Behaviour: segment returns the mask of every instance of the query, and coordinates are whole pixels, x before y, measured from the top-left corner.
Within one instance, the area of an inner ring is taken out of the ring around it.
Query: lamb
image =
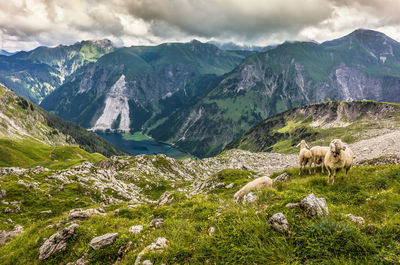
[[[329,150],[329,147],[321,146],[315,146],[310,149],[312,156],[312,161],[314,164],[314,172],[316,172],[316,167],[317,165],[321,165],[321,169],[323,174],[324,172],[324,159],[326,154]]]
[[[299,159],[299,163],[300,167],[299,175],[301,175],[302,169],[306,166],[310,167],[309,168],[309,172],[311,175],[311,169],[310,169],[312,161],[312,155],[310,150],[308,150],[309,146],[307,144],[305,140],[301,140],[301,142],[295,147],[300,147]]]
[[[238,191],[234,194],[234,201],[237,202],[239,201],[241,197],[242,197],[251,190],[258,189],[267,188],[271,188],[273,183],[272,179],[267,176],[262,176],[264,177],[260,177],[248,183],[244,186]]]
[[[335,139],[330,142],[329,148],[330,150],[325,154],[324,163],[328,171],[328,183],[329,183],[333,170],[333,178],[332,183],[333,185],[336,175],[337,171],[343,168],[346,170],[346,176],[352,165],[354,155],[351,149],[344,144],[340,139]]]

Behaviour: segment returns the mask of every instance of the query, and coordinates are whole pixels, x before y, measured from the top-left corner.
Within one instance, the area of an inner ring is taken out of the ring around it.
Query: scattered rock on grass
[[[164,223],[164,220],[160,218],[156,218],[158,219],[154,219],[150,222],[149,226],[152,228],[156,228],[157,229],[161,227]]]
[[[328,206],[327,207],[326,199],[324,198],[319,198],[315,197],[314,193],[312,193],[308,195],[300,202],[300,207],[304,210],[306,214],[312,217],[316,216],[319,217],[330,214],[329,213]]]
[[[146,260],[141,263],[143,265],[153,265],[153,264],[150,260]]]
[[[152,243],[143,249],[138,255],[136,259],[134,264],[137,265],[141,263],[141,258],[146,252],[151,251],[162,251],[167,248],[168,241],[167,239],[163,237],[159,237]]]
[[[286,173],[284,173],[280,175],[273,179],[274,182],[284,182],[288,180],[289,180],[290,176]]]
[[[84,210],[80,208],[76,209],[71,209],[67,217],[67,220],[81,220],[86,219],[92,216],[93,215],[105,215],[105,214],[100,212],[96,209],[88,209]]]
[[[352,221],[359,224],[365,224],[365,222],[364,218],[359,216],[355,216],[351,214],[346,214],[345,216],[347,217]]]
[[[160,196],[158,205],[161,206],[167,205],[171,204],[174,200],[174,198],[173,194],[167,191],[165,192]]]
[[[42,260],[46,259],[56,252],[59,252],[65,250],[67,246],[67,240],[75,235],[75,230],[78,226],[77,224],[73,224],[56,233],[51,236],[50,237],[50,238],[46,240],[39,250],[39,259]]]
[[[208,230],[208,235],[211,236],[215,231],[215,227],[213,226],[211,226]]]
[[[268,220],[267,224],[269,224],[277,231],[282,233],[288,231],[289,229],[289,224],[286,218],[283,213],[280,212],[275,214]]]
[[[106,246],[112,244],[118,235],[118,233],[109,233],[93,238],[90,243],[90,247],[91,247],[96,250],[102,248],[100,247]]]
[[[245,196],[244,194],[243,201],[244,204],[249,203],[255,203],[253,202],[257,201],[258,197],[252,192],[247,193]]]
[[[0,190],[0,198],[5,198],[6,196],[6,190]]]
[[[12,231],[0,231],[0,247],[4,245],[19,234],[23,232],[23,227],[19,225],[15,225]]]
[[[138,234],[143,230],[143,226],[141,225],[134,225],[136,226],[131,226],[129,230],[129,232],[136,234]]]
[[[226,189],[230,189],[234,187],[234,183],[231,183],[225,186]]]
[[[287,203],[285,206],[286,208],[291,209],[296,208],[300,206],[299,203]]]

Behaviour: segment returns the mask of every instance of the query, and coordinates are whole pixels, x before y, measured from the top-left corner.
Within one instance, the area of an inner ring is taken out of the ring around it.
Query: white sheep
[[[260,177],[248,183],[244,186],[238,191],[234,194],[234,200],[235,202],[239,201],[241,197],[242,197],[246,194],[251,190],[258,189],[267,188],[271,188],[273,183],[272,179],[267,176],[262,176],[264,177]]]
[[[324,172],[324,159],[327,152],[329,151],[329,147],[321,146],[315,146],[310,149],[312,156],[312,161],[314,165],[314,172],[316,172],[316,167],[317,165],[321,165],[321,169],[323,174]]]
[[[300,167],[299,175],[301,175],[302,169],[306,166],[310,167],[309,168],[309,172],[311,175],[311,171],[312,155],[309,149],[308,149],[309,147],[306,142],[305,140],[301,140],[301,142],[295,147],[300,147],[299,159],[299,163]]]
[[[351,149],[344,144],[340,139],[335,139],[330,142],[329,149],[324,159],[324,163],[328,171],[328,183],[329,183],[333,170],[333,178],[332,183],[334,183],[337,171],[345,167],[346,172],[346,176],[352,165],[354,155]]]

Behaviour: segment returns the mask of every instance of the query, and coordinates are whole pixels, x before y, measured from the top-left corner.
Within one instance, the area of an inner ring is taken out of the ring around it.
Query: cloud
[[[246,44],[265,45],[290,40],[312,40],[322,41],[342,36],[360,27],[380,30],[395,38],[400,39],[400,0],[286,0],[201,0],[92,0],[14,0],[0,2],[0,26],[1,48],[10,50],[31,49],[39,45],[71,44],[82,39],[99,39],[108,38],[121,45],[134,45],[155,44],[168,41],[186,41],[195,38],[205,41],[209,40],[230,41]]]

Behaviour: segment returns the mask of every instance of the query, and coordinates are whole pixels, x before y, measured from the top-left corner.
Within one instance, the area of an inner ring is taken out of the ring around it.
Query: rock
[[[359,216],[355,216],[351,214],[346,214],[345,216],[347,217],[352,221],[359,224],[365,224],[365,222],[364,218]]]
[[[143,230],[143,226],[141,225],[137,225],[130,227],[129,232],[136,234],[138,234]]]
[[[44,214],[48,213],[52,213],[52,210],[43,210],[45,211],[41,211],[38,213]]]
[[[106,246],[112,244],[118,235],[118,233],[109,233],[93,238],[90,243],[90,247],[91,247],[96,250],[102,248],[100,247]]]
[[[208,230],[208,235],[211,236],[215,231],[215,227],[213,226],[211,226]]]
[[[234,187],[234,183],[230,183],[229,185],[225,186],[226,189],[230,189]]]
[[[0,231],[0,247],[4,245],[19,234],[23,232],[23,227],[19,225],[15,225],[12,231]]]
[[[153,265],[153,264],[150,260],[146,260],[141,263],[143,265]]]
[[[3,198],[7,197],[6,196],[6,190],[0,190],[0,199]]]
[[[92,216],[93,215],[102,215],[104,216],[105,214],[100,212],[96,209],[88,209],[84,210],[80,208],[76,209],[71,209],[67,217],[67,220],[81,220],[86,219]]]
[[[39,250],[39,259],[42,260],[46,259],[56,252],[59,252],[65,250],[67,246],[67,240],[75,235],[75,230],[78,226],[78,224],[73,224],[56,233],[51,236],[50,237],[50,238],[46,240]]]
[[[296,208],[300,206],[299,203],[288,203],[284,206],[289,209]]]
[[[160,196],[158,204],[160,206],[168,205],[172,203],[173,202],[175,198],[174,197],[170,192],[166,191],[165,193],[164,191],[164,194]]]
[[[221,182],[215,184],[215,188],[221,188],[225,187],[225,183]]]
[[[328,206],[327,207],[326,199],[324,198],[318,198],[312,193],[308,195],[300,202],[300,207],[304,210],[306,214],[312,217],[316,216],[319,217],[330,214],[329,213]]]
[[[289,180],[290,176],[286,173],[284,173],[280,175],[273,179],[274,182],[284,182],[288,180]]]
[[[289,224],[286,218],[283,213],[280,212],[275,214],[268,220],[267,224],[270,224],[276,231],[281,232],[285,232],[289,230]]]
[[[134,264],[137,265],[141,263],[141,258],[146,252],[151,251],[162,251],[166,248],[167,248],[168,241],[167,239],[163,237],[159,237],[152,243],[143,249],[138,255],[136,259]]]
[[[253,203],[257,201],[258,197],[252,192],[247,193],[245,196],[244,194],[243,200],[243,204],[249,203]]]
[[[152,228],[156,228],[157,229],[161,227],[164,223],[164,220],[160,218],[156,218],[158,219],[154,219],[150,222],[149,226]]]

